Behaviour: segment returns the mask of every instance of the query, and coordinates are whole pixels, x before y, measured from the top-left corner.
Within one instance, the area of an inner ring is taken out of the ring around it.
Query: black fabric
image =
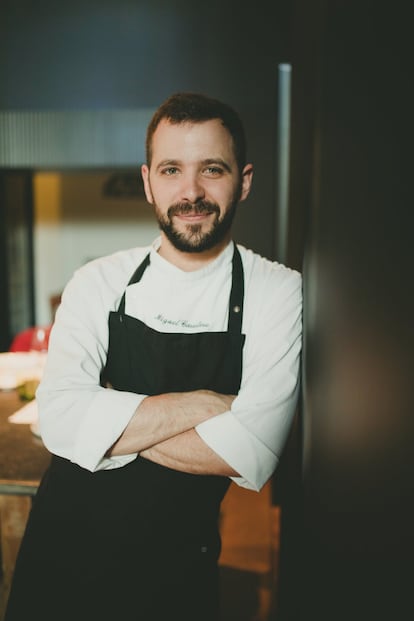
[[[153,463],[139,456],[125,467],[92,473],[55,455],[36,496],[16,567],[14,582],[5,621],[22,621],[27,615],[47,621],[64,619],[112,621],[116,618],[151,621],[178,619],[182,621],[216,621],[219,617],[218,569],[217,565],[220,549],[218,522],[220,503],[230,484],[227,477],[182,473]],[[126,315],[123,295],[118,311],[110,313],[107,363],[101,374],[101,385],[110,384],[114,389],[152,395],[173,391],[188,391],[204,388],[227,394],[237,394],[240,386],[244,337],[241,333],[243,301],[243,274],[240,256],[236,246],[233,261],[233,284],[230,299],[228,331],[196,334],[168,334],[155,331],[138,320]],[[149,262],[149,255],[137,270],[130,282],[139,280]]]

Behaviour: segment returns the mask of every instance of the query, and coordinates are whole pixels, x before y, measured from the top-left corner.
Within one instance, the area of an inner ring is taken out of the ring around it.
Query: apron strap
[[[244,293],[244,277],[241,256],[236,244],[234,244],[234,250],[232,262],[232,284],[229,302],[228,331],[234,334],[241,334],[242,328]],[[150,262],[150,252],[145,258],[135,271],[129,281],[127,286],[139,282],[145,270]],[[125,315],[125,292],[124,290],[117,312],[121,315]]]
[[[145,258],[135,271],[129,281],[127,287],[132,284],[139,282],[145,270],[150,262],[150,254],[149,252]],[[125,315],[125,299],[126,289],[122,296],[118,309],[118,314]]]
[[[240,253],[235,243],[232,264],[232,284],[229,302],[228,332],[235,334],[242,334],[243,305],[244,303],[244,278],[243,267]]]

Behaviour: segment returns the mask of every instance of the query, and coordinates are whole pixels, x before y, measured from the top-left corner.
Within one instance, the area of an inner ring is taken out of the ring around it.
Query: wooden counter
[[[2,574],[0,584],[0,621],[3,617],[4,611],[9,591],[16,558],[31,506],[32,497],[36,492],[40,479],[50,462],[50,455],[39,438],[32,433],[29,425],[10,423],[8,417],[25,404],[20,400],[16,391],[0,391],[0,553],[2,565]]]
[[[20,400],[16,391],[1,391],[0,396],[0,494],[12,494],[33,495],[44,472],[50,460],[50,455],[39,438],[32,433],[29,425],[10,423],[8,417],[25,404]]]

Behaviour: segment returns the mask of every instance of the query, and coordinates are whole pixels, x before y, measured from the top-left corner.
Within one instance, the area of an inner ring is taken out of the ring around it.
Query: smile
[[[201,221],[209,217],[214,212],[205,212],[199,213],[195,212],[192,212],[188,213],[180,213],[175,216],[182,220],[190,222],[194,222]]]

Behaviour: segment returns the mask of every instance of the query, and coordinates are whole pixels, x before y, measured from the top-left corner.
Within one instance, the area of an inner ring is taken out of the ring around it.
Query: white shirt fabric
[[[51,334],[45,372],[37,393],[41,434],[44,444],[50,451],[91,471],[121,467],[135,458],[137,454],[109,457],[104,455],[121,434],[145,395],[104,388],[99,385],[100,373],[105,364],[108,346],[108,317],[110,311],[116,311],[126,288],[126,313],[158,331],[187,333],[211,331],[227,331],[228,306],[232,277],[233,242],[212,262],[197,271],[183,272],[156,253],[160,243],[159,237],[151,246],[124,250],[93,261],[77,270],[65,288]],[[240,390],[230,410],[198,425],[195,429],[205,443],[241,475],[233,479],[238,485],[259,491],[275,471],[295,411],[298,393],[302,318],[301,276],[298,272],[276,262],[272,262],[239,245],[244,270],[245,294],[242,330],[246,337],[243,353],[242,380]],[[150,262],[140,282],[126,286],[133,273],[150,250]]]

